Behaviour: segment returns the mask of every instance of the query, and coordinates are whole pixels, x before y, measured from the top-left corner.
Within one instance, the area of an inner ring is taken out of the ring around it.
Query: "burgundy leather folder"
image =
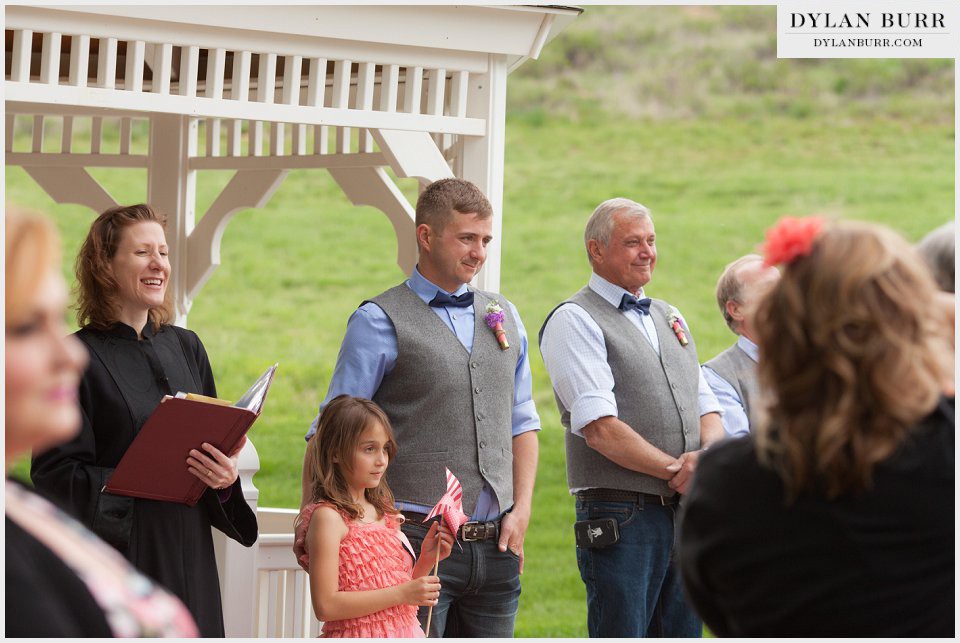
[[[104,491],[114,494],[195,505],[208,486],[188,471],[186,460],[191,449],[202,450],[201,446],[205,441],[229,456],[235,449],[258,416],[277,365],[273,365],[253,386],[238,404],[248,399],[255,390],[257,399],[247,405],[254,409],[173,397],[161,402],[140,430],[105,485]]]

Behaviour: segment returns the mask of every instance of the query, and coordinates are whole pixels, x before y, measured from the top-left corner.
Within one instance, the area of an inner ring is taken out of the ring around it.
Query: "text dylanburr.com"
[[[800,0],[778,3],[777,36],[777,54],[779,58],[956,58],[958,49],[960,20],[960,4],[954,0],[864,0],[832,2]]]

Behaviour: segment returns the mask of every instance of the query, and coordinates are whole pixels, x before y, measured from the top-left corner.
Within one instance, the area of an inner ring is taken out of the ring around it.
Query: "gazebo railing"
[[[319,634],[321,623],[314,617],[310,592],[309,577],[299,566],[292,552],[293,540],[292,523],[297,514],[296,510],[261,508],[258,512],[258,521],[261,532],[257,545],[257,584],[254,631],[256,637],[278,637],[291,638],[315,637]],[[225,606],[225,619],[231,607]]]
[[[299,566],[293,554],[293,523],[298,512],[294,509],[257,508],[259,492],[253,483],[253,477],[259,469],[259,458],[252,442],[249,438],[241,453],[238,466],[244,497],[257,514],[259,537],[252,547],[246,548],[214,529],[213,534],[223,605],[226,637],[293,638],[316,637],[322,625],[313,615],[308,576]]]
[[[6,100],[17,112],[44,114],[43,106],[70,107],[68,117],[83,114],[175,113],[205,119],[208,156],[241,156],[241,119],[251,121],[248,155],[279,154],[289,147],[293,154],[370,153],[374,144],[368,131],[352,137],[351,127],[424,131],[437,135],[485,135],[485,120],[467,117],[470,75],[486,73],[485,56],[461,56],[453,61],[462,65],[451,69],[449,51],[443,62],[416,48],[382,48],[372,44],[232,29],[170,31],[144,20],[23,6],[6,8]],[[289,127],[294,130],[290,146],[283,144]],[[312,146],[308,146],[306,131],[315,127]],[[221,142],[221,130],[226,131],[225,144]]]
[[[16,166],[105,167],[145,168],[149,166],[150,142],[149,118],[106,116],[74,116],[51,114],[26,114],[6,113],[6,164]],[[219,119],[202,119],[198,122],[195,145],[189,146],[194,155],[187,157],[190,170],[265,168],[273,165],[287,169],[302,167],[366,167],[388,165],[378,145],[364,140],[369,134],[362,130],[353,134],[349,153],[336,152],[331,144],[342,128],[327,126],[312,127],[295,125],[277,133],[285,137],[277,146],[257,154],[257,123],[243,121],[236,130],[226,130]],[[284,124],[258,123],[269,128],[281,128]]]

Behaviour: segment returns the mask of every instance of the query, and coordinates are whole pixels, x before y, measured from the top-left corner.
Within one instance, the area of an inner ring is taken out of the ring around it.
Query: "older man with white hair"
[[[732,437],[743,437],[750,433],[751,404],[757,400],[756,369],[758,354],[752,322],[752,311],[763,292],[777,282],[780,272],[773,266],[764,266],[762,257],[755,254],[748,254],[728,264],[718,280],[716,292],[717,302],[727,326],[738,336],[737,342],[704,364],[703,369],[704,376],[717,398],[723,409],[722,423],[727,434]]]
[[[585,245],[593,272],[589,284],[556,308],[548,317],[540,333],[540,345],[566,432],[567,475],[570,492],[576,496],[576,532],[578,566],[588,594],[588,632],[591,637],[701,637],[702,623],[685,600],[672,554],[679,495],[687,492],[699,454],[704,447],[724,436],[717,403],[701,374],[694,341],[678,310],[661,300],[647,298],[643,289],[651,280],[657,257],[654,223],[646,206],[620,197],[598,205],[585,228]]]

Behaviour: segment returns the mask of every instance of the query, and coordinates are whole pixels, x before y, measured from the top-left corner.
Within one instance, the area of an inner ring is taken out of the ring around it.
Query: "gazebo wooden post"
[[[258,547],[245,547],[233,540],[225,537],[214,531],[214,543],[221,589],[221,601],[224,606],[224,620],[225,636],[229,638],[239,637],[244,638],[256,635],[258,570],[257,561],[259,551]],[[239,458],[238,467],[244,498],[253,510],[257,512],[259,492],[253,481],[254,474],[260,469],[259,456],[251,440],[247,439]]]
[[[195,154],[198,126],[195,118],[172,114],[154,114],[150,119],[150,154],[147,172],[148,178],[147,201],[168,216],[166,236],[170,251],[172,273],[169,287],[172,294],[176,324],[185,327],[192,299],[187,292],[188,258],[187,243],[195,222],[196,171],[189,168],[189,158]]]
[[[505,55],[490,55],[487,74],[472,79],[468,91],[468,116],[486,120],[488,129],[483,137],[461,137],[461,177],[475,183],[486,195],[493,209],[493,240],[487,248],[487,260],[476,280],[477,287],[483,290],[498,292],[500,288],[500,265],[503,230],[503,203],[507,69]]]

